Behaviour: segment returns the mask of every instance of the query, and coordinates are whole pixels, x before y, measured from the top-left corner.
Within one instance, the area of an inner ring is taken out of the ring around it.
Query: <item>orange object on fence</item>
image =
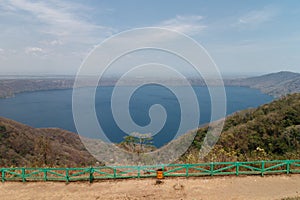
[[[163,179],[164,177],[163,170],[162,169],[159,169],[155,172],[157,172],[156,176],[157,174],[157,179]]]

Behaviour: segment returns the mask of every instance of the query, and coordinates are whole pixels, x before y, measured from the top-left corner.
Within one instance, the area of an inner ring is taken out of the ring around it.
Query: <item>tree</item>
[[[133,136],[137,141],[138,146],[139,144],[139,149],[138,153],[143,153],[145,150],[144,146],[148,146],[152,145],[153,141],[153,138],[152,138],[150,133],[142,134],[137,132],[133,132],[132,134],[131,132],[131,136]]]
[[[136,146],[136,142],[134,141],[136,141],[134,137],[130,135],[127,136],[126,137],[125,135],[124,140],[121,144],[126,145],[126,149],[130,151],[131,152],[135,152]]]
[[[124,141],[120,144],[126,145],[126,149],[127,149],[132,152],[143,153],[146,151],[145,148],[145,147],[149,147],[152,146],[153,142],[153,138],[150,133],[148,133],[144,134],[136,132],[134,132],[129,135],[124,137]]]
[[[8,136],[9,130],[8,132],[5,126],[0,126],[0,139],[3,138],[9,137]]]
[[[44,136],[42,136],[36,141],[35,146],[35,150],[37,153],[39,158],[40,164],[46,165],[50,164],[50,158],[49,156],[52,151],[51,145],[49,140]]]
[[[6,132],[6,127],[4,126],[0,126],[0,134],[2,132]]]

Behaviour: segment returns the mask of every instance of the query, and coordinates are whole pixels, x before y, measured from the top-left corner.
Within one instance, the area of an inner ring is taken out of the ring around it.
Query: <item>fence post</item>
[[[65,176],[66,179],[67,184],[69,181],[69,170],[70,169],[66,168],[66,178]]]
[[[44,181],[47,181],[47,169],[44,168],[43,170],[44,172]]]
[[[89,182],[92,183],[94,179],[93,172],[94,174],[94,169],[92,166],[90,169],[89,180]]]
[[[212,161],[210,164],[210,175],[213,176],[214,174],[214,163]]]
[[[2,169],[2,182],[5,182],[5,171],[6,170]]]
[[[286,173],[289,174],[290,172],[290,160],[287,160],[286,163]]]
[[[117,175],[116,172],[116,168],[114,166],[113,171],[113,176],[115,179]]]
[[[22,182],[25,182],[26,181],[25,176],[25,168],[20,169],[22,170]]]
[[[138,178],[140,178],[140,166],[138,166]]]
[[[239,174],[239,162],[234,163],[236,164],[236,176],[240,175]]]
[[[262,161],[261,164],[261,176],[264,176],[265,162],[266,161]]]
[[[189,164],[187,164],[185,165],[186,173],[186,177],[190,176],[189,175]]]

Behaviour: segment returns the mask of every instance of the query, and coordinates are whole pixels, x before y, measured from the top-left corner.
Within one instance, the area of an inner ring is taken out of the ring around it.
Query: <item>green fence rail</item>
[[[227,175],[235,175],[237,176],[242,174],[255,175],[259,175],[279,173],[300,173],[300,160],[274,160],[272,161],[263,161],[241,162],[215,162],[209,163],[187,164],[151,165],[153,166],[108,166],[84,168],[0,168],[0,175],[2,182],[9,181],[64,181],[68,182],[73,181],[86,181],[93,182],[94,180],[109,179],[132,178],[137,178],[156,177],[156,171],[162,168],[164,177],[187,177],[204,176]]]

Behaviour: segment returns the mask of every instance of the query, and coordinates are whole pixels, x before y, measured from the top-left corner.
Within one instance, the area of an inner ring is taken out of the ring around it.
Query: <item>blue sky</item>
[[[223,75],[249,75],[260,74],[285,70],[300,72],[300,1],[295,0],[277,1],[254,1],[213,1],[189,0],[185,1],[173,0],[153,0],[149,1],[135,0],[115,0],[95,1],[91,0],[83,1],[61,1],[57,0],[41,1],[17,0],[0,0],[0,63],[1,75],[15,74],[19,75],[38,74],[66,74],[75,75],[81,63],[91,49],[106,38],[122,31],[134,28],[154,26],[170,28],[184,33],[191,37],[204,46],[216,63]]]

